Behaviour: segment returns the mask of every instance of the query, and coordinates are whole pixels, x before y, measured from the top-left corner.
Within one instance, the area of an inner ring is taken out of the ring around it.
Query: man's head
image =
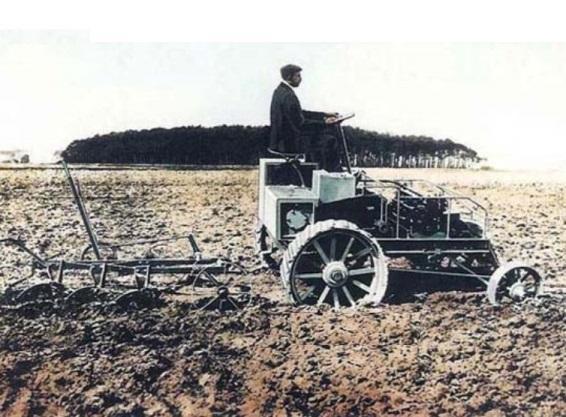
[[[298,87],[302,80],[301,76],[301,72],[302,68],[296,65],[289,64],[282,67],[280,71],[282,79],[289,83],[292,87]]]

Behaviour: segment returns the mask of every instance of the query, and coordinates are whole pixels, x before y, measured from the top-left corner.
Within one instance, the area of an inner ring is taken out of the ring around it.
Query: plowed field
[[[97,304],[71,309],[0,309],[0,416],[491,416],[566,416],[566,335],[564,293],[566,286],[566,176],[525,173],[409,170],[374,170],[369,173],[376,177],[407,177],[432,179],[480,201],[491,213],[491,237],[502,260],[522,259],[537,267],[546,278],[547,295],[531,302],[492,308],[481,293],[456,291],[421,294],[402,301],[392,299],[376,307],[334,311],[329,307],[292,307],[274,274],[263,272],[253,276],[256,299],[243,311],[228,313],[193,311],[183,297],[164,296],[154,308],[120,310]],[[113,242],[193,232],[206,255],[228,255],[253,270],[261,266],[253,251],[258,171],[77,170],[82,190],[99,239]],[[64,177],[56,170],[0,170],[0,237],[20,236],[42,256],[77,257],[88,241]],[[24,257],[12,247],[0,247],[0,264],[18,265],[25,270]],[[5,272],[4,281],[15,277]]]

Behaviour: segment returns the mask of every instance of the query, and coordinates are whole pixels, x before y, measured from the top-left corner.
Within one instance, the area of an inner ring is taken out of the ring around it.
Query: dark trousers
[[[302,150],[306,155],[307,161],[318,163],[320,168],[330,172],[342,172],[341,168],[339,150],[336,137],[325,132],[323,133],[314,133],[306,135],[301,135],[299,138],[299,143],[301,144]]]

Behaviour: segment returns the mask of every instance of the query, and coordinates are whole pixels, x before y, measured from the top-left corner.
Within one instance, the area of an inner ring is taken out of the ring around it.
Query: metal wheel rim
[[[117,297],[114,301],[116,305],[122,308],[129,308],[133,309],[146,308],[152,307],[156,304],[159,294],[157,290],[153,288],[142,288],[144,289],[126,291]]]
[[[64,297],[65,288],[63,285],[56,282],[46,282],[34,285],[22,291],[16,298],[16,302],[37,301],[41,301],[46,300],[53,301],[60,298]]]
[[[379,280],[384,277],[386,268],[380,248],[373,241],[356,231],[345,229],[332,229],[314,237],[300,250],[296,257],[291,270],[290,288],[295,299],[304,304],[319,305],[326,303],[331,305],[335,308],[345,307],[355,307],[366,302],[379,302],[383,296],[379,290]],[[328,266],[334,262],[342,262],[348,271],[348,276],[343,279],[343,283],[335,282],[325,277]],[[319,259],[320,267],[314,264],[306,255]],[[313,270],[304,269],[304,263],[311,263]]]
[[[89,304],[95,302],[111,301],[109,296],[112,292],[107,289],[103,288],[94,286],[87,286],[77,289],[68,295],[65,299],[65,303],[70,306]]]

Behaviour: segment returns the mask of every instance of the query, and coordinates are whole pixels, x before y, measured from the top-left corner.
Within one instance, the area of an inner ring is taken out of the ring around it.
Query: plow
[[[139,240],[128,242],[114,243],[99,240],[91,223],[78,180],[74,179],[67,164],[62,161],[62,167],[67,179],[89,241],[76,259],[65,257],[42,257],[27,246],[23,239],[16,237],[0,239],[0,245],[13,247],[29,258],[29,273],[22,277],[19,269],[9,265],[0,265],[0,284],[3,288],[3,309],[17,309],[57,304],[70,307],[93,302],[111,304],[122,308],[151,306],[157,302],[162,292],[187,298],[194,309],[229,311],[238,310],[246,306],[252,299],[252,282],[248,279],[250,275],[244,266],[237,262],[221,256],[208,256],[202,253],[193,234]],[[159,249],[173,242],[185,242],[187,255],[170,257],[161,255]],[[121,257],[121,250],[138,247],[147,249],[142,257]]]

